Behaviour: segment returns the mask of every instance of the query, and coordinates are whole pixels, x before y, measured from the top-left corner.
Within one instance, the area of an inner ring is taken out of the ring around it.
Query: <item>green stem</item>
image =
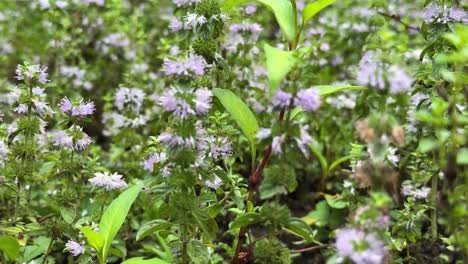
[[[437,239],[438,232],[437,227],[437,195],[438,187],[437,189],[438,183],[438,175],[439,174],[435,173],[432,177],[432,182],[431,201],[431,205],[433,208],[431,214],[431,231],[432,237],[433,239]]]
[[[45,264],[46,262],[46,260],[52,249],[52,248],[54,241],[55,240],[51,239],[48,246],[47,250],[42,261],[42,264]]]

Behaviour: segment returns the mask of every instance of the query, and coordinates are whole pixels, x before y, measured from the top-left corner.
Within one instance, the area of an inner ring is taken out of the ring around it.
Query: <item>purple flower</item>
[[[84,245],[80,244],[81,243],[76,242],[73,240],[68,240],[68,241],[65,245],[68,251],[69,251],[73,254],[72,255],[76,257],[77,256],[84,253],[85,252],[85,248]]]
[[[314,88],[310,88],[305,90],[301,90],[298,92],[294,101],[294,105],[296,106],[300,106],[303,110],[307,112],[316,110],[320,107],[321,103],[320,96],[318,90]]]
[[[221,157],[224,159],[230,156],[233,152],[233,150],[231,142],[227,138],[223,137],[218,137],[210,136],[208,139],[208,144],[210,145],[209,149],[209,153],[208,156],[217,159]]]
[[[273,137],[272,144],[272,152],[274,155],[278,155],[282,153],[282,149],[281,146],[284,142],[285,140],[285,136],[284,134],[280,136],[277,136]]]
[[[367,86],[367,85],[378,88],[378,89],[383,90],[385,87],[385,81],[383,76],[382,67],[382,63],[378,61],[378,57],[381,52],[379,51],[374,51],[370,50],[365,53],[361,59],[359,63],[359,70],[357,74],[356,80],[359,85]]]
[[[173,18],[170,19],[170,22],[169,27],[173,33],[174,32],[181,30],[183,27],[183,23],[179,20],[178,19],[173,17]]]
[[[79,106],[73,108],[72,111],[72,116],[86,116],[91,115],[93,114],[95,110],[95,106],[93,102],[85,102],[87,103],[81,102],[79,105]]]
[[[107,191],[117,189],[123,188],[127,186],[127,183],[122,179],[122,175],[120,175],[117,173],[109,174],[107,171],[103,173],[98,172],[94,174],[96,176],[88,180],[91,184],[97,187],[104,187]]]
[[[401,67],[394,65],[393,65],[389,68],[388,73],[388,79],[390,86],[390,91],[393,95],[394,94],[406,92],[411,88],[412,82],[411,78],[408,75]]]
[[[164,163],[167,159],[166,153],[162,152],[163,153],[155,153],[151,155],[150,156],[149,158],[143,161],[143,165],[144,169],[150,172],[153,172],[154,169],[154,165],[158,163]]]
[[[21,80],[36,81],[42,84],[46,84],[48,82],[47,77],[47,67],[39,65],[18,65],[17,69],[16,70],[16,79]]]
[[[35,86],[37,87],[32,88],[32,94],[35,95],[39,96],[40,97],[44,97],[46,95],[44,91],[45,91],[45,89],[40,87]]]
[[[363,230],[348,228],[340,229],[336,232],[336,242],[335,244],[338,255],[337,263],[341,263],[348,259],[352,260],[354,263],[371,264],[381,264],[386,254],[384,244],[374,233],[365,233]]]
[[[217,176],[214,176],[216,177],[212,180],[207,180],[204,182],[207,187],[215,190],[219,188],[222,184],[223,183],[221,179]]]
[[[59,106],[60,110],[65,113],[69,111],[71,111],[71,110],[73,106],[70,100],[66,97],[64,97],[61,102]]]
[[[250,15],[256,12],[256,7],[252,5],[248,5],[245,9],[246,14],[249,15]]]
[[[201,88],[201,89],[196,90],[195,95],[196,95],[195,104],[195,111],[200,115],[206,114],[211,107],[211,101],[212,95],[211,91],[205,88]]]
[[[290,93],[284,92],[281,90],[277,90],[273,98],[272,99],[272,104],[275,108],[284,109],[290,106],[292,96]]]
[[[402,185],[401,193],[405,196],[409,196],[414,198],[415,199],[424,199],[428,196],[431,191],[431,188],[427,187],[423,187],[419,189],[415,186],[411,184],[407,183],[406,183]]]
[[[73,138],[70,136],[64,131],[58,131],[53,134],[54,145],[66,148],[72,149],[73,147]]]
[[[136,88],[130,88],[122,87],[116,92],[115,97],[115,101],[114,103],[117,108],[117,109],[121,110],[126,106],[128,106],[133,112],[138,113],[141,109],[145,97],[145,93],[141,90]]]
[[[185,60],[179,58],[175,60],[164,59],[164,70],[166,75],[174,75],[192,77],[193,74],[199,76],[203,76],[205,73],[205,69],[209,67],[204,58],[200,56],[192,54],[189,54]]]

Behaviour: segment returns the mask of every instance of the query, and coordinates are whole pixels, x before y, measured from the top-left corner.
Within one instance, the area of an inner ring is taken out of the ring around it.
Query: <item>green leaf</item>
[[[328,173],[329,173],[339,165],[342,163],[352,159],[356,157],[357,156],[350,155],[348,156],[346,156],[338,159],[333,162],[332,163],[329,167],[328,169]]]
[[[294,56],[294,52],[286,51],[279,49],[273,47],[266,43],[264,46],[268,75],[269,80],[270,84],[270,93],[272,96],[282,81],[296,64],[296,60]]]
[[[74,207],[60,207],[60,211],[61,215],[65,222],[69,224],[73,223],[73,222],[76,217],[76,211]]]
[[[254,149],[256,140],[256,135],[259,129],[258,123],[253,113],[248,107],[237,95],[232,92],[228,90],[216,88],[212,90],[214,94],[229,113],[241,129],[244,134],[251,143],[253,149]]]
[[[463,148],[459,150],[457,154],[456,163],[460,165],[468,165],[468,148]]]
[[[308,225],[316,224],[319,226],[324,226],[328,224],[330,212],[330,208],[327,203],[326,201],[320,201],[320,202],[316,204],[315,210],[311,212],[306,216],[302,218]]]
[[[210,239],[214,239],[218,230],[218,226],[216,222],[204,211],[200,209],[194,209],[193,211],[192,209],[192,214],[196,221],[198,225]]]
[[[5,253],[9,260],[14,260],[19,257],[20,253],[20,247],[18,241],[14,237],[8,236],[0,236],[0,251],[2,251]]]
[[[101,256],[103,261],[105,262],[108,253],[112,242],[119,230],[123,224],[131,206],[141,191],[143,184],[138,184],[128,189],[118,196],[106,209],[101,219],[99,226],[100,230],[100,234],[104,237],[104,244]]]
[[[285,226],[285,228],[289,230],[303,238],[307,241],[310,242],[314,241],[314,230],[305,222],[301,219],[299,218],[292,217],[289,221]]]
[[[419,143],[418,150],[423,153],[429,152],[430,151],[436,148],[437,148],[438,144],[436,139],[428,138],[422,138]]]
[[[33,245],[27,246],[24,249],[20,263],[27,262],[28,262],[34,259],[40,255],[46,252],[46,251],[51,240],[50,238],[46,237],[38,237],[33,241]]]
[[[145,259],[142,257],[135,257],[122,262],[122,264],[169,264],[169,262],[167,262],[158,258]]]
[[[353,90],[363,90],[367,89],[367,87],[361,86],[355,86],[337,85],[318,85],[313,87],[318,90],[321,97],[326,96],[340,92],[344,91]]]
[[[273,12],[280,27],[283,33],[290,43],[295,40],[297,27],[295,12],[292,4],[290,0],[256,0],[261,3],[267,7]]]
[[[151,234],[160,230],[166,230],[170,228],[173,224],[165,220],[161,219],[157,219],[148,222],[141,226],[136,235],[136,241],[139,241],[145,237]]]
[[[310,148],[312,152],[318,159],[321,165],[322,169],[323,175],[327,175],[326,174],[328,170],[328,164],[325,157],[324,157],[319,149],[317,144],[312,143],[311,145],[310,143]]]
[[[248,2],[248,0],[225,0],[222,6],[222,10],[224,11],[228,11],[229,10],[235,6],[243,3]]]
[[[332,4],[337,0],[318,0],[314,2],[307,4],[303,11],[303,24],[305,24],[313,17],[319,12],[323,9]]]
[[[98,254],[101,253],[104,245],[104,237],[99,233],[97,233],[89,227],[85,226],[87,227],[80,227],[79,229],[85,236],[88,244],[95,249],[98,253]]]
[[[191,263],[198,264],[204,264],[209,263],[209,255],[207,247],[204,244],[197,240],[190,240],[187,246],[187,250],[188,254],[192,261]]]
[[[259,214],[254,212],[249,212],[239,216],[230,223],[230,229],[235,229],[243,227],[249,225],[257,223],[261,221],[261,218]]]
[[[326,201],[330,207],[338,209],[342,209],[348,206],[348,202],[344,201],[343,200],[341,196],[334,196],[326,194],[324,195],[326,200]]]

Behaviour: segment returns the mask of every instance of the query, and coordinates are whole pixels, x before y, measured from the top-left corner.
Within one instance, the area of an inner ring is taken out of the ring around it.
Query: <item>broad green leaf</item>
[[[318,159],[321,165],[322,169],[323,176],[324,174],[325,176],[328,170],[328,164],[325,157],[322,154],[317,145],[317,144],[312,143],[311,145],[310,143],[310,148],[312,152]]]
[[[14,260],[19,257],[20,253],[20,247],[18,241],[14,237],[8,236],[0,236],[0,251],[2,251],[5,253],[9,260]]]
[[[198,225],[204,232],[209,238],[214,239],[218,230],[218,226],[216,222],[205,212],[200,209],[194,209],[193,211],[192,209],[192,214],[196,221]]]
[[[249,225],[257,223],[261,221],[261,216],[257,213],[253,212],[249,212],[239,216],[231,222],[230,227],[230,229],[234,229],[243,227]]]
[[[303,238],[307,241],[310,242],[314,241],[314,230],[305,222],[301,219],[299,218],[292,217],[289,221],[285,226],[285,228],[289,230]]]
[[[294,40],[296,36],[296,29],[297,25],[296,20],[295,11],[292,4],[290,0],[256,0],[263,4],[267,7],[273,12],[280,27],[283,33],[290,42]]]
[[[330,208],[327,203],[326,201],[320,201],[320,202],[316,204],[315,210],[310,212],[307,216],[306,216],[301,219],[310,225],[315,224],[319,226],[324,226],[329,223],[328,222],[330,213]]]
[[[269,44],[265,44],[264,47],[265,52],[268,75],[269,80],[270,84],[270,94],[273,95],[279,86],[281,82],[287,75],[296,64],[296,59],[294,56],[294,52],[289,51],[285,51],[271,46]]]
[[[169,264],[169,262],[167,262],[158,258],[145,259],[142,257],[135,257],[122,262],[122,264]]]
[[[419,151],[423,153],[429,152],[430,151],[438,147],[438,143],[436,139],[430,138],[422,138],[419,143],[418,150]]]
[[[171,248],[167,245],[167,243],[165,239],[159,235],[159,232],[156,232],[155,234],[161,246],[164,250],[164,252],[161,252],[160,255],[162,257],[167,261],[171,263],[173,262],[173,257]]]
[[[468,148],[463,148],[461,149],[460,149],[457,155],[457,156],[456,160],[457,164],[462,165],[468,165]]]
[[[136,235],[136,241],[138,241],[151,234],[160,230],[166,230],[170,228],[173,224],[165,220],[161,219],[157,219],[148,222],[141,226]]]
[[[228,90],[216,88],[212,90],[214,94],[229,113],[241,129],[244,134],[251,143],[254,148],[256,140],[256,135],[258,131],[259,127],[256,119],[253,113],[248,107],[237,95],[232,92]]]
[[[38,237],[33,241],[33,245],[26,246],[23,251],[20,263],[26,262],[26,263],[36,258],[40,255],[46,252],[46,251],[51,240],[50,238],[46,237]]]
[[[363,90],[367,89],[367,87],[361,86],[355,86],[337,85],[318,85],[313,87],[318,90],[321,97],[322,96],[326,96],[340,92],[344,91],[353,90]]]
[[[332,4],[337,0],[318,0],[314,2],[307,4],[303,11],[303,24],[305,24],[313,17],[319,12],[323,9]]]
[[[71,224],[74,220],[76,217],[76,211],[74,207],[60,207],[60,212],[62,217],[66,223]]]
[[[100,232],[104,238],[104,244],[101,256],[104,262],[107,258],[108,253],[112,242],[119,230],[123,224],[131,206],[141,191],[143,185],[139,184],[128,189],[121,194],[108,206],[103,215],[99,224]]]
[[[340,209],[342,209],[348,206],[348,202],[344,201],[343,201],[341,196],[336,196],[326,194],[324,195],[326,200],[326,201],[331,208]]]
[[[80,227],[79,229],[85,236],[88,244],[95,249],[98,253],[98,254],[103,251],[102,250],[104,245],[104,237],[99,233],[97,233],[89,227],[85,226],[87,227]]]
[[[197,264],[204,264],[209,263],[209,253],[207,248],[204,244],[197,240],[190,240],[187,246],[187,251],[192,263]]]

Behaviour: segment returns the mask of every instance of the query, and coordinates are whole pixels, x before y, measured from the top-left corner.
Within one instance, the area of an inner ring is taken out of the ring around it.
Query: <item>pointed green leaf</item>
[[[79,229],[85,236],[88,244],[95,249],[98,253],[102,252],[102,249],[104,245],[104,237],[99,233],[97,233],[89,227],[80,227]]]
[[[60,207],[60,212],[62,217],[66,223],[71,224],[74,220],[76,217],[76,211],[74,207]]]
[[[310,242],[314,241],[314,230],[305,222],[301,219],[299,218],[292,217],[289,221],[285,226],[285,228],[289,230],[303,238],[307,241]]]
[[[294,40],[296,35],[296,18],[294,9],[292,4],[290,0],[256,0],[261,3],[267,7],[273,12],[280,27],[283,33],[290,42]]]
[[[145,259],[142,257],[135,257],[122,262],[122,264],[169,264],[169,262],[167,262],[158,258]]]
[[[173,224],[165,220],[161,219],[157,219],[148,222],[141,226],[137,233],[136,237],[136,241],[138,241],[151,234],[160,230],[166,230],[170,228]]]
[[[337,0],[318,0],[314,2],[307,4],[303,11],[303,24],[305,24],[313,17],[319,12],[323,9],[332,4]]]
[[[237,95],[232,92],[228,90],[216,88],[212,90],[214,94],[219,100],[224,107],[231,115],[234,120],[238,125],[244,134],[254,147],[255,145],[256,137],[259,127],[256,119],[253,113],[248,107]]]
[[[20,247],[18,241],[14,237],[8,236],[1,236],[0,239],[0,251],[4,252],[8,258],[10,260],[14,260],[19,257],[20,253]]]
[[[222,10],[224,11],[228,11],[229,10],[235,6],[243,3],[248,2],[248,0],[225,0],[222,6]]]
[[[246,213],[237,217],[236,219],[232,221],[230,225],[230,229],[234,229],[243,227],[249,225],[257,223],[261,221],[261,218],[259,214],[254,212],[249,212],[247,213]]]
[[[196,221],[198,225],[204,232],[209,238],[214,239],[218,230],[218,226],[216,222],[205,212],[199,209],[192,210],[192,214]]]
[[[99,224],[100,232],[104,238],[104,244],[101,256],[104,261],[106,260],[111,244],[116,235],[123,224],[131,206],[141,191],[142,185],[140,184],[129,188],[121,194],[108,206],[103,215]]]
[[[344,91],[353,90],[363,90],[367,89],[367,87],[361,86],[355,86],[337,85],[318,85],[313,87],[318,90],[321,97],[322,96],[326,96],[340,92]]]
[[[282,81],[296,64],[296,60],[294,56],[294,52],[286,51],[279,49],[273,47],[265,43],[264,48],[265,52],[268,75],[269,80],[270,84],[270,91],[272,96]]]
[[[197,240],[190,240],[187,246],[187,251],[192,263],[197,264],[204,264],[209,263],[209,253],[207,247],[201,242]]]

